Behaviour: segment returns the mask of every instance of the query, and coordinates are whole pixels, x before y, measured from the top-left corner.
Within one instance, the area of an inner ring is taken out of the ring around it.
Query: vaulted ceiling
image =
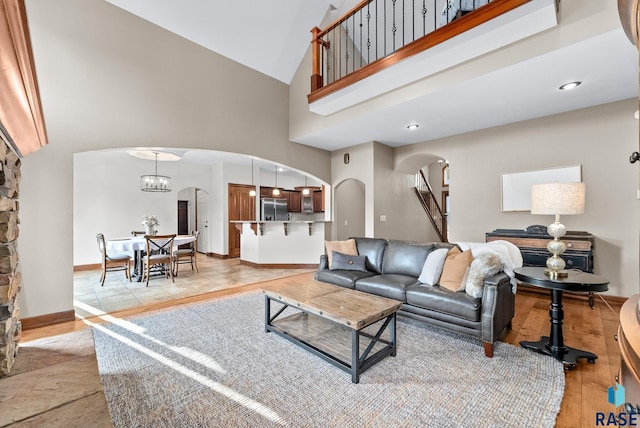
[[[356,120],[337,122],[311,134],[291,139],[297,142],[329,150],[333,150],[368,141],[377,141],[393,146],[399,146],[616,101],[638,96],[638,51],[626,38],[621,28],[584,39],[523,61],[394,106],[360,115]],[[309,46],[311,28],[320,25],[325,17],[333,17],[355,4],[354,0],[253,0],[231,1],[192,0],[106,0],[111,3],[209,49],[285,83],[289,84]],[[559,93],[558,86],[570,80],[580,80],[584,84],[570,94]],[[426,124],[414,132],[407,132],[406,127],[411,122]],[[465,119],[454,122],[445,119],[454,115]],[[588,3],[605,3],[609,0],[597,0]]]

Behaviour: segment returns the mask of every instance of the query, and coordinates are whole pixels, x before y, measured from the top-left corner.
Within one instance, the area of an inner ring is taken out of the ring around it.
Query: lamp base
[[[546,269],[545,268],[544,273],[545,275],[550,277],[551,279],[560,278],[564,278],[568,277],[569,271],[565,270],[555,271],[556,270]]]

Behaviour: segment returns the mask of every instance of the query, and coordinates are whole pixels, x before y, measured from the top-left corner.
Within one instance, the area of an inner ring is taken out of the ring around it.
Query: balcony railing
[[[425,50],[533,0],[364,0],[342,17],[323,30],[316,27],[312,31],[312,63],[311,92],[307,98],[310,103],[339,90]]]

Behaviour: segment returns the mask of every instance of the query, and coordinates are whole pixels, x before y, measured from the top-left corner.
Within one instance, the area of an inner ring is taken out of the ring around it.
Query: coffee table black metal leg
[[[392,350],[390,354],[393,357],[397,356],[396,355],[396,313],[393,313],[392,316],[390,324],[390,339]]]
[[[359,383],[360,368],[360,364],[359,341],[360,335],[358,330],[352,330],[352,360],[351,362],[352,380],[353,383]]]
[[[562,328],[564,316],[562,301],[562,290],[551,289],[551,295],[552,300],[549,311],[551,322],[550,335],[541,337],[539,341],[534,342],[524,341],[519,342],[521,346],[543,354],[552,356],[562,363],[569,369],[575,368],[577,360],[584,357],[590,363],[594,363],[598,357],[593,353],[565,346],[563,338],[563,333]]]
[[[268,333],[271,331],[268,328],[270,321],[271,317],[270,312],[270,297],[265,295],[265,332]]]

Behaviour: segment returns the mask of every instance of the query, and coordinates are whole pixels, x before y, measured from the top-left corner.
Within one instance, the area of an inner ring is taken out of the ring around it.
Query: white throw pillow
[[[434,285],[438,284],[449,249],[447,248],[441,248],[430,252],[427,257],[424,264],[420,275],[418,279],[421,283],[429,285]]]

